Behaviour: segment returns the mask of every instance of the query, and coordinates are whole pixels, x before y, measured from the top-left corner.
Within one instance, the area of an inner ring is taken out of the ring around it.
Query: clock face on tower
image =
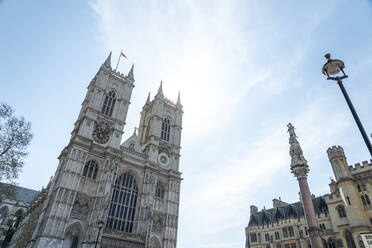
[[[167,167],[169,164],[169,158],[167,154],[165,153],[160,153],[158,156],[158,161],[162,166]]]
[[[110,128],[108,124],[104,122],[98,122],[100,123],[96,123],[96,126],[93,132],[93,140],[98,143],[101,144],[106,144],[108,141],[109,140]]]

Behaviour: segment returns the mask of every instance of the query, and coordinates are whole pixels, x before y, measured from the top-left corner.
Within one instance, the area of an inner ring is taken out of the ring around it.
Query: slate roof
[[[295,203],[289,204],[287,205],[269,209],[264,209],[254,214],[251,214],[249,222],[247,227],[254,226],[259,226],[274,223],[280,221],[281,219],[298,218],[304,217],[304,213],[301,201]],[[317,197],[312,199],[313,205],[314,205],[315,213],[319,215],[321,213],[328,213],[328,207],[325,201],[322,197]]]
[[[34,190],[26,188],[20,187],[17,186],[16,200],[19,201],[27,203],[31,203],[32,201],[36,196],[39,192],[39,191]]]
[[[39,192],[39,191],[34,190],[18,186],[14,186],[16,189],[15,197],[11,200],[15,200],[21,202],[27,203],[31,203],[32,201],[36,196]],[[1,188],[1,183],[0,186]]]

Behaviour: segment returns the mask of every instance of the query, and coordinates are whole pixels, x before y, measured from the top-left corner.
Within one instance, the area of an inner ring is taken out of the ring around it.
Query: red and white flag
[[[121,52],[121,56],[123,56],[124,58],[128,58],[127,57],[123,52],[122,50]]]

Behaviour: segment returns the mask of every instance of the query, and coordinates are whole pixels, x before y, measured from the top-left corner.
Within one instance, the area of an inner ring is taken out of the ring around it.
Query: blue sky
[[[329,178],[332,172],[326,153],[328,146],[343,145],[350,165],[370,158],[366,148],[338,87],[335,83],[326,80],[320,72],[326,52],[344,60],[349,77],[344,83],[367,132],[372,133],[371,99],[372,93],[372,1],[220,1],[99,1],[16,1],[2,0],[0,6],[0,99],[14,107],[17,115],[22,115],[31,122],[34,135],[24,169],[18,181],[21,186],[40,189],[54,173],[57,166],[57,157],[68,141],[88,84],[111,49],[115,64],[121,48],[129,58],[120,64],[119,70],[126,74],[134,62],[136,81],[126,125],[124,139],[130,136],[139,120],[139,114],[149,91],[154,95],[161,79],[166,97],[175,100],[180,89],[184,112],[181,168],[184,179],[182,183],[178,246],[182,248],[193,247],[201,248],[244,247],[244,228],[248,223],[250,205],[271,207],[273,198],[281,196],[282,200],[290,202],[298,200],[298,186],[289,169],[287,123],[292,122],[311,168],[309,179],[310,190],[317,195],[327,193]]]

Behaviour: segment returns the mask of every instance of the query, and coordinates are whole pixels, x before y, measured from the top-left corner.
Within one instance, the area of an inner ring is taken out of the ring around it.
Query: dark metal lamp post
[[[103,229],[104,223],[101,219],[97,224],[98,224],[98,231],[95,244],[95,248],[97,248],[98,241],[100,234],[102,227]]]
[[[332,80],[337,81],[338,84],[350,109],[354,118],[355,121],[360,131],[366,145],[372,157],[372,146],[370,141],[358,116],[350,99],[343,85],[342,80],[348,77],[349,76],[345,74],[344,69],[345,67],[344,62],[338,59],[331,59],[331,55],[328,53],[324,56],[327,60],[322,69],[322,73],[327,76],[327,80]]]

